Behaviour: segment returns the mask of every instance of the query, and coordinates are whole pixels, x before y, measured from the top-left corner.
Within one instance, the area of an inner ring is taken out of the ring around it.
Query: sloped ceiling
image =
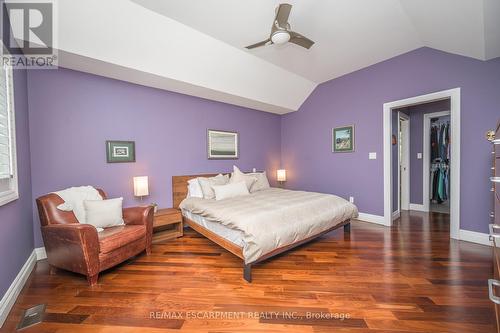
[[[293,29],[317,42],[309,51],[294,44],[275,45],[249,50],[243,47],[268,37],[276,6],[283,1],[269,0],[132,0],[58,1],[58,36],[55,47],[60,51],[59,62],[61,66],[150,86],[280,114],[296,111],[318,84],[406,52],[425,46],[483,60],[500,57],[500,0],[341,0],[287,1],[293,5],[290,21]]]

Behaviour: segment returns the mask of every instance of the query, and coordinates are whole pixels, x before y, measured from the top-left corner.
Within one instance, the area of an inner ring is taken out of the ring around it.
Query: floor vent
[[[21,330],[34,325],[41,323],[43,320],[44,315],[46,307],[46,304],[40,304],[33,307],[24,310],[21,320],[17,327],[17,330]]]

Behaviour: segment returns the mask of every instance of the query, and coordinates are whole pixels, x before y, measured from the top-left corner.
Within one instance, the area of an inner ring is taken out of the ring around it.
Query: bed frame
[[[350,218],[337,225],[320,233],[289,245],[281,247],[265,254],[252,263],[244,264],[243,273],[243,277],[248,282],[252,282],[251,270],[252,272],[252,266],[265,260],[306,243],[311,241],[329,232],[342,227],[344,228],[344,232],[349,233],[350,231]],[[244,260],[242,248],[187,218],[183,216],[183,222],[194,230],[235,255],[243,260]],[[202,177],[212,177],[218,174],[202,174],[198,175],[172,176],[172,189],[173,207],[179,210],[179,206],[183,199],[185,199],[187,195],[187,182],[193,178]]]

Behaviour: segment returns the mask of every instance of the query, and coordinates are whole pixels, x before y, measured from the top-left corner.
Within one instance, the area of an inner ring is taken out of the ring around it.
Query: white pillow
[[[215,198],[217,201],[220,200],[236,197],[244,195],[249,195],[249,192],[246,185],[244,181],[239,182],[227,184],[225,185],[217,185],[212,187],[215,193]]]
[[[116,199],[102,200],[85,200],[83,203],[85,209],[86,217],[86,224],[90,224],[97,228],[105,228],[124,224],[122,212],[122,208],[123,198],[114,198]]]
[[[229,176],[220,174],[216,176],[208,178],[204,177],[199,177],[198,180],[202,190],[204,199],[213,199],[215,198],[215,194],[212,188],[212,186],[217,185],[224,185],[228,183],[229,181]]]
[[[249,192],[253,184],[257,181],[256,177],[252,175],[248,175],[241,172],[239,168],[235,166],[233,166],[233,170],[234,170],[230,179],[230,183],[237,183],[243,181],[244,181],[246,185]]]
[[[202,189],[199,182],[198,178],[196,178],[188,181],[188,198],[190,197],[203,198],[203,194]]]
[[[270,188],[270,186],[266,173],[266,171],[265,171],[261,173],[255,172],[257,173],[250,173],[245,175],[250,175],[256,177],[257,180],[254,182],[250,189],[250,193],[252,193],[266,189]]]
[[[97,190],[91,186],[81,186],[77,187],[72,187],[64,190],[53,192],[60,197],[64,202],[56,207],[58,209],[64,211],[72,211],[79,223],[85,223],[85,210],[83,204],[83,200],[101,200],[103,199]]]

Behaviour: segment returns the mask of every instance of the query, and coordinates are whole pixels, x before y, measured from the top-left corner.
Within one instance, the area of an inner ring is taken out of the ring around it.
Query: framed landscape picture
[[[334,128],[332,132],[332,152],[354,152],[354,125],[349,126]]]
[[[239,142],[238,133],[236,132],[227,131],[213,130],[209,129],[207,132],[207,141],[208,159],[238,159],[239,155],[239,150],[238,146]]]
[[[118,163],[135,162],[135,141],[115,141],[107,140],[106,145],[107,163]]]

